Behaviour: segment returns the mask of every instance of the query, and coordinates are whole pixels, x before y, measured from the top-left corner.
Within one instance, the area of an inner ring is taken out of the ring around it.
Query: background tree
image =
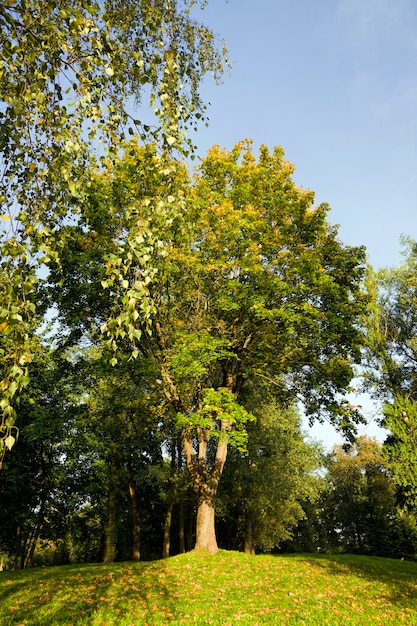
[[[134,369],[128,363],[117,371],[107,371],[106,375],[101,371],[93,384],[90,396],[87,429],[93,428],[96,435],[101,457],[105,463],[107,479],[106,483],[107,501],[104,532],[104,561],[110,562],[116,559],[118,545],[120,555],[123,535],[129,534],[132,547],[129,558],[140,560],[140,527],[148,521],[152,510],[158,509],[160,514],[154,521],[154,527],[161,529],[163,510],[159,493],[160,489],[158,468],[163,467],[163,455],[162,450],[164,435],[158,399],[147,390],[146,364],[140,377],[137,365]],[[123,501],[128,503],[130,527],[128,533],[125,525],[121,526]],[[158,545],[152,547],[152,552],[159,555],[162,549],[162,534],[160,530]],[[152,489],[152,482],[157,484]]]
[[[327,549],[341,549],[348,552],[386,556],[409,556],[415,553],[417,536],[412,528],[413,524],[397,507],[395,482],[390,475],[388,465],[382,453],[381,445],[375,440],[362,436],[347,450],[340,446],[335,446],[334,451],[329,460],[326,478],[330,488],[324,495],[322,502],[324,517],[324,525],[327,529],[327,537],[324,538]]]
[[[160,557],[162,552],[162,529],[166,504],[164,494],[167,475],[162,453],[165,436],[162,426],[158,397],[146,390],[148,380],[146,363],[141,372],[136,361],[133,372],[131,360],[113,369],[96,347],[82,351],[77,348],[64,352],[59,349],[33,362],[32,394],[22,400],[19,410],[22,430],[19,444],[5,462],[0,500],[2,527],[0,533],[0,547],[16,565],[26,567],[35,564],[119,560]]]
[[[103,355],[95,365],[86,365],[90,400],[94,398],[95,410],[89,403],[88,414],[91,428],[107,426],[98,439],[99,445],[109,437],[109,447],[117,448],[124,458],[132,458],[126,451],[131,431],[143,433],[150,427],[147,453],[153,459],[151,435],[160,428],[160,436],[165,439],[165,450],[173,448],[178,459],[180,475],[182,453],[177,450],[178,433],[173,426],[173,413],[158,383],[159,367],[152,369],[153,356],[140,340],[147,322],[135,315],[135,326],[127,324],[128,316],[121,318],[120,314],[126,304],[134,307],[145,292],[149,297],[149,277],[145,277],[140,255],[136,266],[132,266],[129,277],[131,282],[127,301],[123,295],[124,274],[116,272],[107,276],[107,260],[129,236],[142,237],[150,222],[158,237],[167,236],[175,214],[174,207],[169,215],[160,210],[155,214],[153,203],[165,195],[172,175],[177,170],[176,182],[187,179],[185,169],[174,164],[167,171],[161,172],[158,166],[154,170],[147,165],[149,160],[159,163],[160,159],[154,146],[140,148],[134,139],[124,146],[124,159],[113,165],[109,162],[108,169],[92,178],[85,210],[79,225],[66,224],[61,227],[59,237],[66,243],[58,264],[52,261],[44,289],[46,296],[56,303],[61,340],[66,347],[79,344],[96,346],[93,352]],[[155,415],[157,405],[164,414],[159,426],[149,427],[150,416]],[[110,373],[101,360],[111,359],[116,362],[114,348],[119,348],[117,367]],[[112,337],[108,343],[110,354],[104,349],[100,327]],[[105,413],[101,418],[93,419],[99,403]],[[166,464],[161,464],[159,479],[166,480]],[[140,470],[141,482],[149,480],[145,466]],[[137,440],[133,444],[133,457],[140,453],[140,445]],[[164,494],[167,510],[175,503]],[[142,508],[142,516],[149,514],[149,505]],[[128,471],[133,470],[137,484],[135,462]],[[162,259],[165,250],[160,246],[159,253]],[[168,479],[167,490],[174,486]],[[125,405],[120,414],[116,407],[120,406]],[[140,485],[136,484],[136,492],[141,493]],[[154,262],[159,258],[153,250]],[[152,546],[152,554],[160,552]],[[154,445],[163,444],[162,439]],[[103,291],[103,282],[108,288]],[[129,415],[128,422],[123,415]],[[153,473],[156,478],[156,466]]]
[[[0,546],[15,560],[15,567],[28,567],[32,564],[35,551],[41,538],[54,540],[61,532],[70,502],[65,490],[65,471],[62,461],[63,449],[62,445],[72,425],[77,408],[75,403],[77,380],[71,364],[38,340],[37,346],[33,346],[32,381],[31,394],[23,393],[18,407],[21,433],[19,443],[14,452],[5,462],[0,493]]]
[[[258,408],[252,408],[257,417],[256,423],[248,424],[248,436],[247,455],[243,456],[231,449],[219,493],[221,522],[218,523],[219,540],[222,546],[234,549],[240,549],[253,554],[255,550],[270,551],[277,548],[285,542],[289,543],[300,520],[305,517],[303,505],[306,501],[314,501],[318,494],[318,482],[315,473],[322,463],[318,448],[306,442],[301,431],[301,419],[294,408],[280,408],[261,399],[262,393],[251,399],[251,406],[258,402]]]
[[[381,424],[392,433],[386,440],[384,448],[396,481],[401,491],[403,504],[407,504],[412,510],[416,510],[417,500],[417,317],[417,244],[410,240],[405,240],[404,263],[399,267],[381,271],[369,279],[369,289],[373,296],[373,303],[368,320],[368,382],[375,396],[385,404]]]

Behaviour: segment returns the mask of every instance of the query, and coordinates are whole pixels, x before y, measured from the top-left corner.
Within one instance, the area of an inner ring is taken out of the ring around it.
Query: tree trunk
[[[182,490],[180,494],[179,509],[179,553],[185,553],[185,530],[184,507],[184,495]]]
[[[172,514],[175,496],[175,476],[177,464],[176,461],[177,443],[175,440],[171,446],[171,475],[168,480],[167,501],[167,509],[165,517],[163,540],[163,545],[162,558],[168,558],[170,553],[171,525],[172,527]],[[178,459],[180,454],[178,450]]]
[[[219,420],[220,434],[218,441],[215,459],[211,469],[207,465],[207,454],[209,435],[205,427],[197,427],[198,450],[196,455],[193,445],[193,435],[192,430],[183,430],[181,439],[186,463],[194,489],[198,496],[198,505],[196,527],[196,550],[206,549],[213,554],[218,551],[215,529],[215,512],[214,505],[218,487],[226,459],[228,442],[228,433],[230,426],[229,420]],[[167,371],[161,370],[166,386],[166,396],[176,411],[182,412],[183,407],[175,383]],[[233,393],[237,390],[238,375],[228,369],[225,375],[225,387]],[[160,327],[155,327],[162,346],[164,343],[163,337]]]
[[[213,554],[218,551],[218,547],[215,532],[215,518],[214,499],[215,493],[210,499],[206,496],[199,499],[197,515],[196,530],[196,539],[195,550],[207,550]]]
[[[205,549],[214,554],[218,551],[215,529],[215,499],[227,454],[227,440],[225,435],[224,438],[218,442],[215,461],[210,473],[207,469],[202,459],[200,459],[200,470],[193,482],[198,485],[198,503],[196,527],[196,541],[195,550]]]
[[[163,541],[163,555],[162,553],[163,558],[168,558],[170,553],[170,543],[171,527],[172,519],[173,501],[170,493],[170,499],[167,508],[165,519]]]
[[[185,551],[188,552],[192,550],[195,544],[194,537],[195,518],[194,513],[194,507],[188,499],[185,507]]]
[[[113,488],[110,488],[108,499],[108,505],[107,518],[105,532],[105,541],[103,562],[110,563],[114,561],[116,556],[117,525],[116,522],[116,503],[115,492]]]
[[[13,569],[15,570],[24,568],[24,552],[22,548],[21,533],[21,528],[19,525],[16,530],[16,546],[14,564]]]
[[[26,569],[31,567],[32,565],[33,558],[38,541],[42,527],[44,522],[43,511],[42,511],[37,520],[35,529],[30,539],[28,547],[28,553],[24,563],[24,568]]]
[[[116,467],[113,459],[110,463],[110,471],[108,491],[107,510],[107,517],[105,531],[105,540],[103,561],[106,563],[110,563],[114,561],[116,557],[117,528],[116,513],[116,480],[115,476],[116,472]]]
[[[247,516],[245,534],[245,543],[244,552],[250,554],[255,554],[255,547],[253,533],[253,523],[252,516],[250,512],[248,512]]]
[[[131,503],[132,515],[132,561],[140,561],[140,521],[139,512],[137,504],[136,492],[133,474],[133,469],[129,464],[129,491]]]
[[[364,543],[362,538],[362,534],[358,523],[356,522],[358,521],[354,522],[354,526],[357,544],[359,549],[360,553],[363,553],[364,547]]]

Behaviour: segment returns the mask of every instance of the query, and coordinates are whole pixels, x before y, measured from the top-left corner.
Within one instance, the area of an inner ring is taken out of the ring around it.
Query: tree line
[[[61,3],[58,9],[44,0],[9,3],[0,9],[0,31],[4,47],[2,62],[2,248],[0,317],[2,376],[0,551],[7,566],[26,567],[36,562],[70,562],[164,557],[196,547],[214,552],[220,547],[245,550],[318,549],[410,556],[415,553],[415,311],[415,242],[407,241],[404,266],[374,274],[368,266],[364,247],[345,246],[328,220],[329,206],[314,206],[314,194],[297,186],[281,147],[253,154],[251,141],[242,141],[229,151],[214,146],[191,173],[187,160],[192,148],[184,132],[205,116],[198,85],[207,72],[221,73],[226,51],[219,51],[213,34],[195,20],[188,2]],[[392,433],[382,448],[372,441],[355,438],[355,426],[364,418],[346,398],[359,371],[366,389],[385,403],[381,423]],[[326,419],[344,434],[351,448],[336,450],[328,459],[301,431],[300,406],[311,422]],[[156,119],[150,124],[132,117],[126,101],[149,92]]]

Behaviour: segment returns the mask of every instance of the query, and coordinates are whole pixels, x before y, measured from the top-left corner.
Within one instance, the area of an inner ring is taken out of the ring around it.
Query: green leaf
[[[7,449],[10,450],[11,450],[16,440],[12,435],[8,435],[4,440],[4,443]]]

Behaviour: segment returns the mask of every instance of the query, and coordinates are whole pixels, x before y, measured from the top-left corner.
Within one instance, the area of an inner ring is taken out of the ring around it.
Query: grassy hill
[[[195,624],[205,626],[212,625],[302,624],[322,626],[396,624],[417,625],[417,563],[387,559],[344,555],[303,555],[251,556],[235,552],[220,551],[216,556],[193,552],[156,562],[61,566],[0,573],[0,626],[18,625],[49,626],[67,625],[116,626]]]

